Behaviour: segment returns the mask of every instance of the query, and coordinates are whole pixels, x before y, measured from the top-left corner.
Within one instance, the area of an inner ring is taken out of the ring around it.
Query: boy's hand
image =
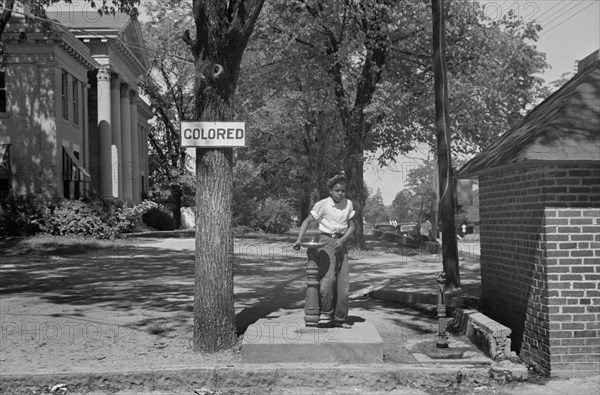
[[[344,241],[340,239],[336,239],[334,243],[333,244],[335,250],[341,249],[344,245],[345,241]]]
[[[300,241],[296,241],[293,245],[293,249],[297,251],[300,249]]]

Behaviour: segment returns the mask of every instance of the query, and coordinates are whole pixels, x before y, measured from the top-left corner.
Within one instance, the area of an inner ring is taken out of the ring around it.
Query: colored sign
[[[181,147],[241,147],[245,146],[245,122],[212,122],[190,121],[181,121]]]

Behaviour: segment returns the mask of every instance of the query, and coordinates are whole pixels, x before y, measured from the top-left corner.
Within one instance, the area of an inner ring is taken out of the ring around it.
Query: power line
[[[583,3],[584,3],[585,0],[581,0],[580,2],[575,4],[565,11],[556,17],[550,20],[546,19],[547,20],[540,22],[546,25],[548,25],[555,21],[563,17],[572,10],[576,8]]]
[[[539,15],[536,19],[539,21],[541,17],[542,17],[557,7],[565,3],[559,2],[550,8]]]
[[[569,17],[565,19],[559,23],[551,27],[547,30],[543,31],[541,35],[540,33],[540,37],[544,35],[552,30],[566,22],[572,18],[585,10],[593,5],[597,4],[599,4],[595,2],[591,2],[590,4],[577,12]]]
[[[548,22],[553,16],[559,13],[565,9],[566,8],[573,5],[573,3],[571,2],[565,2],[563,6],[559,9],[545,18],[537,21],[541,24],[544,24]],[[575,5],[576,6],[577,6],[583,2],[585,0],[581,0],[580,2]],[[561,13],[558,17],[562,16],[565,13]]]

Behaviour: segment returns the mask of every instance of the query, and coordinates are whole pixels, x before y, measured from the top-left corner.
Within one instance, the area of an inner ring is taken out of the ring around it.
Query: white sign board
[[[241,147],[245,146],[245,122],[211,122],[189,121],[181,121],[181,147]]]

